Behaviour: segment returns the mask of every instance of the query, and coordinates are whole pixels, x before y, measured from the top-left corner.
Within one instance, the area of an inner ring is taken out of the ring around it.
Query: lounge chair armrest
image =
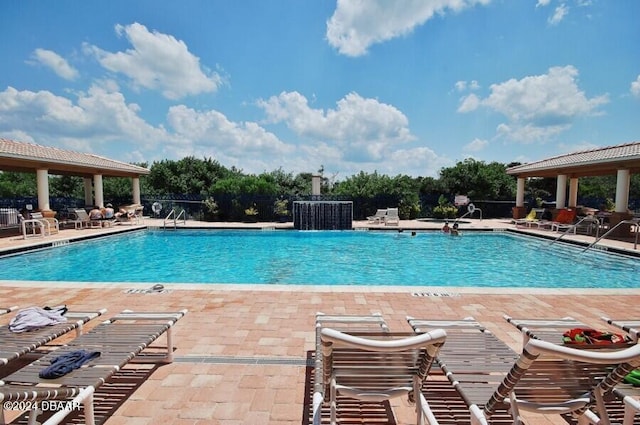
[[[323,393],[318,392],[314,392],[313,396],[313,400],[312,421],[313,425],[321,425],[322,419],[322,405],[324,401]]]
[[[183,317],[188,311],[187,309],[184,309],[174,313],[143,312],[135,312],[126,310],[113,317],[108,320],[112,322],[119,320],[167,320],[174,321],[179,319]]]
[[[356,348],[382,352],[392,352],[400,350],[408,350],[438,343],[444,343],[446,338],[446,332],[442,329],[436,329],[428,332],[405,338],[392,340],[375,340],[347,334],[330,328],[326,328],[321,330],[321,336],[322,340]]]

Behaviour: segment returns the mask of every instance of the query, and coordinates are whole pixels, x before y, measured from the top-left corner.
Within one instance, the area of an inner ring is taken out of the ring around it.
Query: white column
[[[566,208],[566,193],[567,175],[558,175],[557,178],[556,201],[556,209]]]
[[[84,194],[85,206],[95,205],[93,198],[93,190],[92,179],[88,177],[83,177],[84,183]]]
[[[37,181],[37,187],[38,203],[38,207],[40,211],[50,211],[49,189],[48,170],[46,169],[36,169]]]
[[[133,177],[132,180],[132,199],[134,204],[141,204],[140,184],[140,180],[139,177]]]
[[[104,208],[103,189],[102,175],[98,174],[93,176],[94,189],[94,193],[95,205],[99,208]]]
[[[570,179],[569,196],[569,201],[568,205],[570,208],[574,208],[577,206],[578,186],[578,182],[579,184],[578,178],[572,178]]]
[[[316,196],[317,195],[321,195],[321,175],[317,174],[313,174],[312,177],[312,195]]]
[[[628,209],[628,205],[630,182],[630,171],[621,169],[617,171],[617,179],[615,199],[615,212],[620,213],[627,213]]]
[[[519,177],[517,179],[517,186],[516,203],[516,207],[523,207],[524,205],[525,180],[525,178]]]

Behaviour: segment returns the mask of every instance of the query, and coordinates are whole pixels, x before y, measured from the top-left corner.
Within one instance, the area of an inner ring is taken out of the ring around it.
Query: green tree
[[[211,158],[199,159],[192,157],[186,157],[178,161],[170,160],[163,160],[159,162],[154,162],[150,169],[150,173],[147,177],[148,183],[148,187],[153,194],[161,195],[176,194],[195,194],[206,195],[210,193],[210,189],[218,180],[229,176],[232,172]]]
[[[516,178],[506,174],[506,168],[505,164],[494,162],[487,164],[483,161],[479,161],[469,158],[457,163],[456,166],[442,169],[440,173],[440,178],[443,188],[452,195],[459,194],[465,194],[475,200],[511,200],[515,197],[516,187]]]
[[[49,181],[49,190],[50,196],[73,198],[83,198],[83,177],[66,175],[60,175],[58,176],[50,176]]]
[[[37,196],[37,188],[36,173],[30,173],[6,172],[0,172],[0,197],[7,198],[31,196]]]

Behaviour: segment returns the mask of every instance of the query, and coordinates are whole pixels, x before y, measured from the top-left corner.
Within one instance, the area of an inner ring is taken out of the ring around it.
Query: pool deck
[[[314,347],[314,323],[316,311],[332,314],[361,314],[382,313],[392,330],[411,331],[404,318],[409,315],[419,318],[456,319],[472,316],[516,350],[521,349],[521,335],[502,319],[503,314],[519,317],[544,318],[571,316],[599,329],[607,328],[597,319],[603,315],[620,318],[638,318],[639,289],[588,289],[457,288],[421,287],[294,287],[265,285],[181,286],[168,284],[164,293],[127,293],[128,289],[142,287],[131,283],[108,284],[101,286],[70,282],[53,285],[46,282],[22,282],[2,281],[0,285],[0,306],[20,306],[66,304],[74,309],[107,308],[106,318],[124,309],[143,311],[156,310],[171,311],[186,308],[190,311],[175,327],[176,360],[150,371],[125,398],[121,406],[106,412],[106,425],[287,424],[301,424],[303,420],[307,355]],[[62,230],[59,235],[27,240],[12,236],[0,238],[0,251],[133,229],[137,226],[116,226],[104,229]],[[461,231],[503,229],[515,227],[507,220],[472,220],[461,226]],[[392,402],[398,425],[414,422],[412,408],[403,398]],[[393,230],[415,231],[438,230],[442,224],[402,220]],[[290,224],[199,223],[187,222],[190,227],[290,227]],[[553,417],[532,416],[528,424],[564,424],[563,420]],[[631,243],[605,241],[612,246],[635,252]],[[146,219],[141,226],[162,226],[162,221]],[[558,279],[571,279],[570,271],[558,270]],[[357,221],[353,227],[385,227]],[[12,315],[0,316],[0,324],[6,324]],[[530,230],[555,236],[559,233]],[[570,235],[577,240],[589,237]]]

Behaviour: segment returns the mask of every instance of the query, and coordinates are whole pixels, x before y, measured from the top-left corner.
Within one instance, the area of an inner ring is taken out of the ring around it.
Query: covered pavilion
[[[640,142],[634,142],[625,144],[575,152],[509,168],[505,172],[517,177],[517,186],[516,205],[513,211],[513,218],[523,218],[526,214],[526,208],[524,202],[525,183],[527,178],[538,177],[557,178],[556,192],[556,209],[577,207],[579,177],[617,175],[615,198],[615,209],[612,213],[610,220],[612,226],[620,222],[631,218],[628,208],[629,204],[630,175],[640,172]],[[569,182],[567,199],[567,181]]]
[[[97,155],[78,152],[0,138],[0,170],[16,172],[35,172],[37,177],[37,189],[38,209],[44,213],[50,212],[49,187],[49,175],[62,175],[81,176],[84,180],[84,190],[85,204],[104,208],[103,185],[103,177],[127,177],[132,179],[132,200],[134,204],[140,204],[140,175],[147,175],[151,172],[146,168],[110,159]]]

